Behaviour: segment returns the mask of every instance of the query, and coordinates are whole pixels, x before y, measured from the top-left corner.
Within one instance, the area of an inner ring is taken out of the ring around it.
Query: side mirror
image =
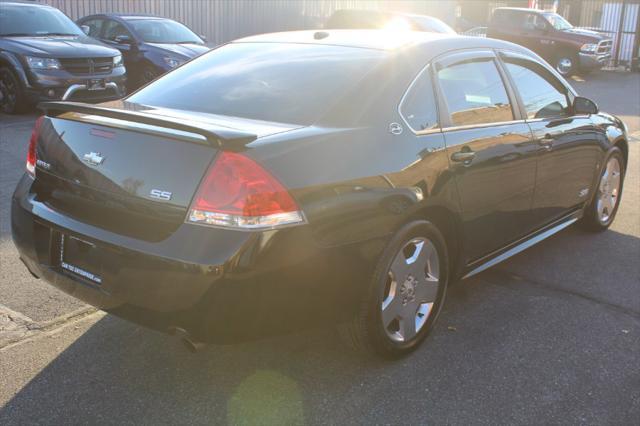
[[[81,30],[87,35],[89,35],[91,28],[87,25],[81,25]]]
[[[126,35],[119,35],[114,38],[114,41],[119,44],[133,44],[133,42],[130,36]]]
[[[205,44],[207,41],[207,40],[206,36],[202,35],[201,33],[199,36]]]
[[[584,97],[578,96],[574,99],[573,106],[573,110],[574,114],[579,115],[583,115],[597,114],[599,110],[597,104],[593,101]]]

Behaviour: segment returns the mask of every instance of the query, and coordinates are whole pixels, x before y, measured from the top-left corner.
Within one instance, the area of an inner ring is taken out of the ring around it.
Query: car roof
[[[250,36],[234,41],[235,42],[286,43],[327,45],[384,50],[394,50],[406,46],[424,43],[433,40],[452,36],[443,34],[412,31],[391,32],[386,30],[359,30],[325,29],[327,30],[308,30],[270,33]]]
[[[332,30],[311,30],[270,33],[246,37],[234,41],[234,43],[283,43],[339,46],[389,51],[394,51],[408,49],[414,49],[418,52],[422,52],[424,56],[437,56],[448,51],[463,49],[507,49],[522,52],[530,55],[529,51],[522,47],[506,41],[488,38],[462,36],[455,34],[434,33],[417,31],[404,31],[392,32],[388,30]]]

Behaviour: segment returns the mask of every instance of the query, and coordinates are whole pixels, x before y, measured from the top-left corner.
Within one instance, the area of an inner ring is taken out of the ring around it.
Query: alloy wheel
[[[405,243],[396,255],[388,271],[388,276],[380,308],[383,326],[388,337],[395,342],[408,342],[417,335],[424,326],[432,311],[433,306],[438,294],[440,273],[439,268],[439,258],[435,245],[428,239],[420,236]]]
[[[597,213],[599,221],[604,224],[608,223],[615,209],[619,199],[620,186],[621,182],[621,169],[619,160],[614,156],[609,158],[599,183],[597,197]]]
[[[573,66],[573,62],[570,58],[564,57],[559,59],[558,60],[556,66],[557,71],[561,74],[565,76],[569,74]]]

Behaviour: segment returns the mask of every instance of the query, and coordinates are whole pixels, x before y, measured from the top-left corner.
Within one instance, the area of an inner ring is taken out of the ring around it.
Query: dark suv
[[[487,31],[487,37],[495,38],[510,41],[528,48],[537,53],[554,66],[559,73],[565,76],[569,76],[579,71],[584,73],[594,69],[599,69],[609,61],[611,56],[612,40],[594,31],[574,28],[566,19],[556,13],[534,9],[512,8],[497,8],[494,12]]]
[[[64,99],[96,102],[117,99],[124,95],[125,69],[120,52],[101,43],[85,35],[76,24],[56,8],[40,4],[16,2],[0,2],[0,110],[6,113],[16,113],[39,101]]]

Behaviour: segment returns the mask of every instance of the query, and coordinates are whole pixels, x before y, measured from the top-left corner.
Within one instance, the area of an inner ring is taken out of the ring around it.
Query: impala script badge
[[[102,154],[95,152],[91,152],[86,154],[83,156],[84,161],[85,161],[90,164],[95,166],[99,165],[103,163],[105,158],[100,155]]]

